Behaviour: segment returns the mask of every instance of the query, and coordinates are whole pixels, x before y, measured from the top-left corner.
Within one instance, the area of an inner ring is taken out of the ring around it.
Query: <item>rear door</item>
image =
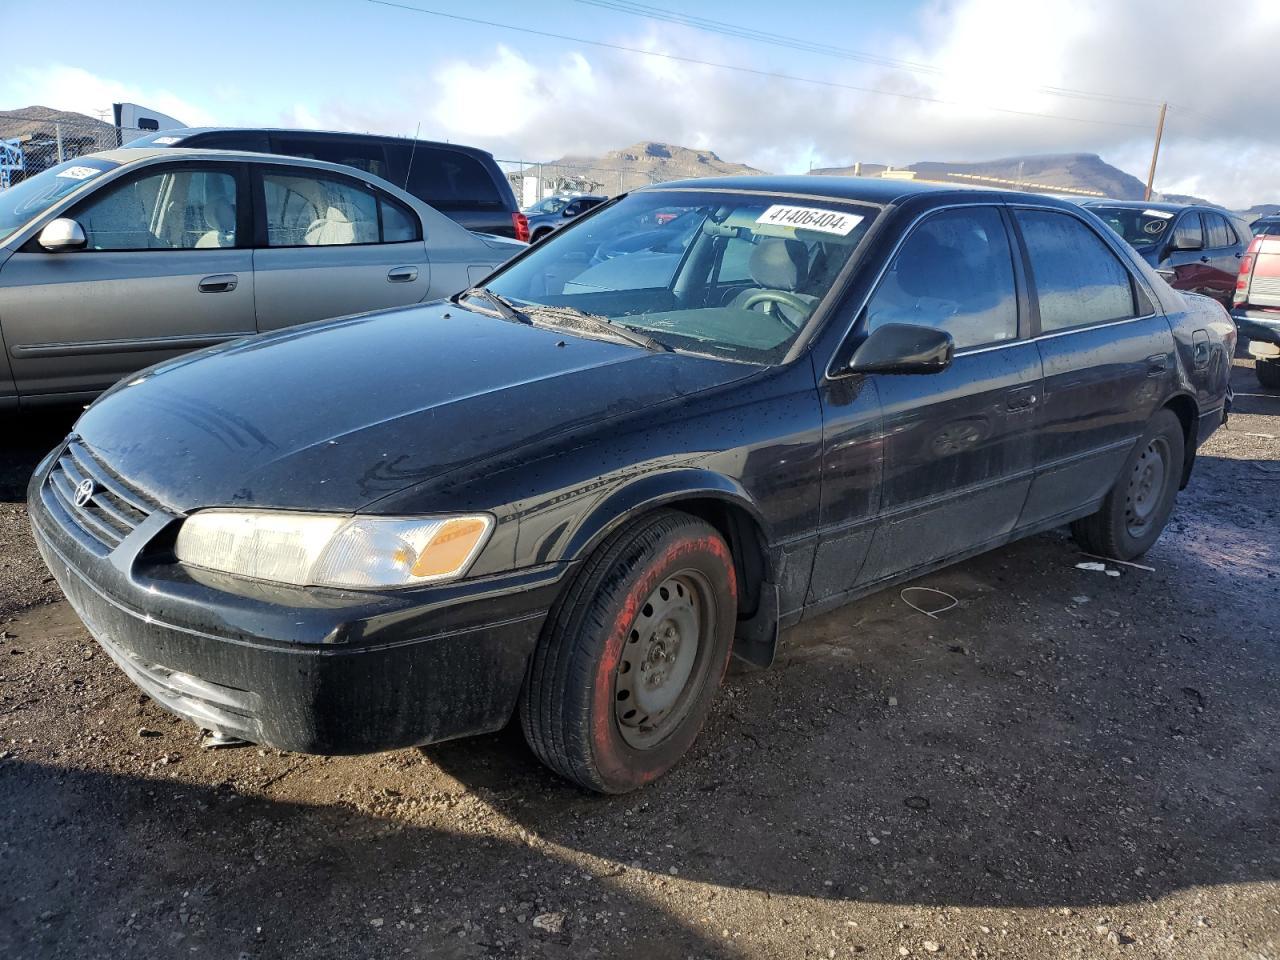
[[[1161,265],[1173,269],[1175,278],[1172,284],[1176,289],[1203,294],[1212,295],[1214,284],[1214,271],[1210,264],[1210,257],[1206,249],[1206,234],[1200,212],[1188,209],[1180,214],[1170,234],[1170,246]]]
[[[1243,246],[1226,217],[1216,212],[1206,211],[1201,214],[1205,235],[1205,247],[1204,254],[1207,258],[1206,292],[1229,307],[1233,295],[1240,262],[1243,252]]]
[[[1021,336],[1017,265],[1000,204],[948,208],[925,216],[906,237],[871,296],[856,329],[859,334],[893,322],[944,328],[955,339],[956,355],[948,370],[928,375],[875,375],[834,380],[823,390],[825,455],[822,503],[823,538],[813,577],[812,602],[943,560],[997,540],[1015,527],[1034,469],[1033,427],[1041,376],[1037,347]],[[868,445],[859,438],[866,428],[866,399],[876,399],[881,412],[879,455],[883,472],[872,514],[866,515]]]
[[[264,331],[306,322],[419,302],[430,290],[430,266],[423,237],[423,226],[416,212],[359,179],[297,166],[254,165],[253,178],[258,227],[253,258],[255,275],[257,328]]]
[[[1024,245],[1032,293],[1032,323],[1044,370],[1044,394],[1037,413],[1035,437],[1036,474],[1021,519],[1021,526],[1040,525],[1077,516],[1097,503],[1110,490],[1130,449],[1168,392],[1168,379],[1173,376],[1174,340],[1165,317],[1157,311],[1141,280],[1095,227],[1069,211],[1016,206],[1013,215]]]
[[[249,235],[247,179],[243,164],[182,161],[146,166],[135,173],[106,183],[66,212],[84,228],[88,244],[81,250],[51,253],[30,242],[6,261],[0,275],[0,314],[18,393],[27,396],[100,392],[125,375],[178,354],[254,332],[254,283]]]

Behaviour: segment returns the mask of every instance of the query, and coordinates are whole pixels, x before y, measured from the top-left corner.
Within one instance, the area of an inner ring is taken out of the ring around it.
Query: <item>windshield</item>
[[[1166,232],[1176,215],[1174,211],[1123,207],[1091,206],[1089,208],[1133,247],[1141,249],[1153,247],[1165,240]]]
[[[1275,220],[1263,220],[1255,222],[1251,228],[1254,235],[1280,236],[1280,219]]]
[[[96,157],[81,157],[61,163],[0,192],[0,243],[5,240],[22,226],[48,209],[58,201],[90,180],[119,165]]]
[[[524,210],[525,214],[536,215],[555,214],[564,209],[569,203],[571,198],[565,197],[556,197],[554,196],[545,198],[532,205]]]
[[[537,307],[573,308],[645,334],[666,348],[758,363],[779,362],[823,301],[877,214],[877,208],[824,198],[802,199],[759,194],[672,190],[639,192],[556,233],[495,277],[488,289],[537,316]]]

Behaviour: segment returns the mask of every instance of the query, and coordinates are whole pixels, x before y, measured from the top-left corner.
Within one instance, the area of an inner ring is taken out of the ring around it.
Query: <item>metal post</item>
[[[61,122],[55,122],[56,153],[57,157],[57,162],[60,163],[64,161],[64,154]]]
[[[1151,198],[1158,157],[1168,104],[1163,102],[1160,108],[1152,157],[1145,189],[1144,200],[1148,202]]]

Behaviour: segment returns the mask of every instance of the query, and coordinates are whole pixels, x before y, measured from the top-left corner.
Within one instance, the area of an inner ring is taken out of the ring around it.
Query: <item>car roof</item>
[[[184,127],[154,132],[156,135],[186,138],[197,134],[214,133],[254,133],[327,136],[399,141],[410,144],[477,154],[490,155],[486,150],[466,145],[375,133],[364,133],[306,128],[254,127]]]
[[[1151,209],[1166,212],[1177,212],[1185,210],[1207,210],[1228,215],[1238,220],[1238,216],[1225,208],[1210,203],[1181,203],[1164,201],[1096,199],[1087,201],[1086,206],[1102,206],[1132,209]]]
[[[927,196],[942,200],[955,198],[971,199],[976,194],[992,199],[1012,202],[1033,200],[1040,204],[1068,209],[1078,208],[1077,204],[1048,195],[988,188],[934,183],[903,179],[804,175],[756,175],[695,179],[665,182],[644,187],[637,193],[677,189],[725,190],[797,195],[882,205],[892,204],[916,196]]]

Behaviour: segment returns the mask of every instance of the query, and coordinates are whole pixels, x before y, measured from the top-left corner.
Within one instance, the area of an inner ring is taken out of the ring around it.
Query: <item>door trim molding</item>
[[[158,350],[194,350],[257,334],[256,329],[226,334],[125,339],[13,345],[10,349],[10,355],[15,359],[26,359],[107,353],[128,353]]]

